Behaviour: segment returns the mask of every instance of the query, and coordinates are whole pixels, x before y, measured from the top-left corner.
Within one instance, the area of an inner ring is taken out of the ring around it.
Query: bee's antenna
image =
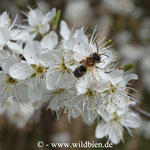
[[[98,53],[98,45],[96,40],[95,44],[96,42],[97,51],[97,55]]]

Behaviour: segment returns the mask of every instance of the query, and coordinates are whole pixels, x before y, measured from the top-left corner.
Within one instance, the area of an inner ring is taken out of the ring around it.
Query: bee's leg
[[[106,74],[111,73],[111,71],[105,71]]]
[[[95,67],[95,68],[103,70],[103,69],[96,66]]]
[[[80,64],[85,62],[85,60],[83,60],[79,62]]]
[[[100,54],[100,56],[103,55],[109,58],[109,56],[105,54]]]
[[[107,73],[105,74],[112,72],[110,71],[105,71],[105,69],[100,68],[96,66],[95,67],[95,68],[100,69],[104,71],[104,73]]]

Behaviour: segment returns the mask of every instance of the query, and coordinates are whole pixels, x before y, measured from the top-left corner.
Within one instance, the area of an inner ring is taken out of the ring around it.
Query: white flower
[[[4,107],[4,111],[6,115],[6,116],[11,123],[15,124],[18,128],[22,128],[26,125],[33,115],[35,110],[35,109],[34,105],[30,102],[19,102],[13,101],[15,100],[11,97],[9,97],[5,102],[3,106]]]
[[[121,69],[124,67],[117,67],[118,61],[118,57],[112,49],[110,44],[111,40],[104,42],[106,38],[101,38],[100,33],[96,34],[97,26],[91,36],[86,35],[84,27],[74,30],[70,30],[66,22],[61,20],[60,25],[60,31],[61,39],[56,32],[50,30],[50,25],[52,20],[56,16],[54,24],[58,25],[60,11],[56,14],[56,10],[55,8],[45,14],[44,14],[47,10],[40,7],[36,9],[29,8],[29,13],[21,12],[28,18],[22,21],[26,21],[29,25],[20,25],[16,24],[17,15],[12,25],[7,12],[4,12],[0,17],[0,110],[1,108],[0,115],[5,113],[10,122],[20,127],[24,127],[30,119],[34,119],[39,113],[34,114],[35,110],[41,111],[42,106],[46,103],[47,108],[56,113],[58,120],[61,113],[62,112],[68,116],[68,120],[69,120],[82,116],[83,122],[88,125],[92,125],[96,119],[102,119],[96,129],[96,138],[102,138],[107,136],[112,143],[117,144],[122,140],[123,142],[123,133],[125,128],[132,136],[131,128],[136,128],[140,126],[140,117],[129,109],[129,106],[136,104],[136,97],[129,91],[131,90],[135,91],[128,82],[133,79],[138,79],[137,74],[129,74]],[[121,49],[128,48],[123,55],[127,57],[128,55],[135,60],[143,57],[143,71],[147,72],[145,81],[149,80],[147,68],[149,67],[149,63],[148,56],[141,57],[140,49],[138,46],[138,53],[133,55],[135,47],[134,47],[129,44],[126,46],[124,42],[129,43],[126,37],[125,39],[121,39]],[[75,8],[82,11],[81,7],[85,4],[85,8],[89,7],[86,2],[73,2],[73,4],[81,4],[81,6],[76,5]],[[123,2],[119,2],[117,8],[116,12],[120,12],[120,7],[130,3]],[[114,2],[109,2],[110,4],[118,1],[114,0]],[[131,50],[128,54],[127,50]],[[75,13],[75,18],[77,17]]]
[[[111,73],[107,74],[103,74],[103,80],[105,80],[109,82],[109,85],[108,82],[105,88],[107,89],[107,90],[101,93],[103,103],[100,108],[100,112],[101,111],[101,107],[103,107],[103,105],[106,105],[106,110],[109,112],[115,112],[118,107],[124,108],[125,107],[127,108],[130,104],[134,104],[136,100],[134,95],[128,92],[130,90],[136,91],[132,88],[127,86],[129,81],[134,79],[134,80],[138,79],[137,75],[135,74],[130,74],[124,75],[124,71],[122,70],[113,70]]]
[[[17,18],[17,15],[12,25],[11,24],[11,19],[9,19],[9,17],[7,13],[8,12],[4,12],[1,16],[0,14],[0,50],[3,50],[4,46],[7,46],[12,50],[17,53],[22,54],[22,47],[16,42],[12,42],[15,41],[24,41],[24,39],[27,35],[28,37],[28,32],[23,30],[17,29],[13,29],[13,28],[15,24],[15,22]]]
[[[77,111],[82,115],[83,119],[84,122],[89,125],[92,125],[97,117],[97,111],[101,105],[101,93],[97,92],[95,87],[96,86],[91,84],[86,93],[82,94],[80,94],[76,92],[71,98],[67,100],[68,106],[68,107],[72,109],[72,111]]]
[[[30,79],[29,82],[28,92],[29,94],[29,98],[34,101],[40,100],[40,99],[44,92],[45,82],[46,73],[48,68],[49,68],[48,64],[48,60],[40,57],[40,56],[43,51],[41,47],[39,42],[30,42],[26,44],[23,55],[26,60],[27,61],[23,61],[23,59],[21,62],[17,63],[10,68],[10,73],[12,77],[18,80],[26,80]]]
[[[75,79],[73,75],[72,76],[72,71],[68,68],[64,58],[63,55],[62,50],[60,49],[56,50],[56,49],[53,50],[46,53],[41,54],[40,58],[41,57],[44,60],[49,60],[49,61],[48,65],[50,66],[48,70],[47,69],[46,80],[46,85],[48,90],[55,90],[57,88],[63,88],[68,87],[74,83],[75,81]]]
[[[27,19],[29,26],[20,25],[20,27],[21,27],[26,30],[30,32],[31,36],[32,37],[34,38],[39,33],[42,35],[48,32],[50,28],[49,21],[50,23],[55,16],[56,14],[56,10],[54,7],[52,10],[45,14],[43,14],[41,10],[40,9],[40,8],[33,9],[29,7],[27,8],[29,8],[29,12],[27,13],[23,12],[23,13],[27,18]]]
[[[106,136],[108,136],[109,139],[112,143],[117,144],[122,140],[123,142],[123,134],[124,128],[128,131],[131,136],[132,134],[130,127],[131,128],[136,128],[140,127],[141,122],[140,118],[136,113],[132,112],[131,111],[127,109],[128,110],[118,110],[117,112],[113,113],[109,120],[107,118],[107,121],[101,121],[96,128],[95,134],[96,138],[102,138]]]
[[[42,100],[37,103],[36,108],[37,109],[38,109],[45,103],[49,102],[47,109],[51,109],[52,111],[56,112],[57,117],[59,120],[59,117],[62,111],[64,111],[65,114],[68,114],[69,119],[72,118],[76,118],[80,115],[79,111],[75,111],[72,107],[70,100],[76,93],[75,87],[74,86],[72,87],[64,88],[60,88],[53,91],[49,91],[51,92],[46,93]]]
[[[65,50],[64,53],[64,57],[67,63],[70,64],[70,68],[73,70],[77,67],[83,65],[87,66],[87,71],[86,75],[85,75],[77,81],[76,85],[79,93],[80,92],[83,93],[84,89],[86,89],[89,87],[90,83],[91,82],[95,81],[100,82],[102,83],[101,78],[101,73],[106,72],[111,70],[114,64],[117,60],[117,58],[112,52],[112,51],[108,49],[109,48],[104,46],[111,41],[110,40],[104,44],[102,44],[102,43],[104,39],[101,40],[97,42],[97,47],[95,44],[96,36],[94,37],[95,32],[96,28],[93,33],[89,41],[88,37],[87,37],[84,32],[84,28],[79,29],[81,30],[76,30],[72,36],[66,23],[64,21],[62,22],[61,23],[61,33],[60,31],[61,36],[65,39],[61,42],[63,42],[63,46]],[[93,53],[97,53],[98,50],[98,54],[100,57],[100,62],[96,63],[93,65],[89,66],[85,64],[84,64],[86,59],[87,59],[93,55]],[[78,66],[77,65],[78,62]]]
[[[28,101],[27,90],[25,81],[21,81],[17,80],[10,75],[9,73],[9,69],[12,65],[16,63],[18,61],[12,56],[11,56],[7,57],[7,58],[3,60],[2,67],[2,69],[4,70],[0,71],[0,103],[3,103],[7,98],[11,96],[12,97],[18,102],[19,101]]]

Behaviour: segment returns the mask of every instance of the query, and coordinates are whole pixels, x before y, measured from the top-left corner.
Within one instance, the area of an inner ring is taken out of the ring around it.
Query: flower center
[[[42,74],[46,72],[46,68],[45,68],[42,66],[38,66],[36,69],[36,73],[38,74]]]
[[[59,89],[59,90],[54,92],[55,95],[58,95],[64,92],[65,89]]]
[[[38,65],[32,64],[31,66],[34,70],[35,68],[35,73],[32,74],[31,77],[32,78],[36,76],[36,75],[40,75],[41,76],[46,72],[48,68],[47,68],[42,65],[41,64],[37,66]]]
[[[111,84],[110,86],[110,90],[112,93],[116,93],[115,92],[117,89],[115,86]]]
[[[62,58],[62,62],[59,67],[56,68],[62,70],[60,72],[63,74],[67,72],[68,73],[72,72],[71,71],[70,69],[66,67],[64,60],[64,57]]]
[[[98,106],[96,102],[95,104],[93,97],[94,97],[95,94],[96,96],[96,91],[93,91],[90,89],[89,88],[86,94],[92,102],[93,105],[95,110],[98,110]]]
[[[90,90],[92,89],[88,89],[87,93],[85,94],[90,98],[92,98],[96,93],[97,92]]]
[[[6,83],[12,85],[16,84],[17,82],[15,79],[8,75],[7,74],[7,78]]]
[[[114,114],[113,122],[118,122],[120,119],[116,112]]]
[[[103,92],[103,93],[112,94],[116,92],[117,91],[117,87],[111,84],[110,85],[110,89]]]

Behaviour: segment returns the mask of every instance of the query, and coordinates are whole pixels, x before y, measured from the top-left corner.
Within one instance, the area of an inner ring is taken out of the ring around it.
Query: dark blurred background
[[[24,11],[28,11],[27,6],[28,5],[33,8],[37,8],[37,2],[45,12],[54,7],[62,10],[62,14],[61,19],[65,19],[68,23],[70,27],[79,27],[86,26],[88,32],[92,32],[96,25],[98,26],[98,31],[107,38],[112,40],[113,48],[121,57],[120,65],[131,63],[135,65],[135,68],[131,72],[137,73],[139,77],[138,81],[132,83],[134,88],[137,90],[136,97],[141,103],[138,107],[147,111],[150,112],[150,1],[148,0],[47,0],[43,1],[31,0],[0,0],[0,13],[7,10],[12,18],[14,18],[17,12]],[[59,120],[56,120],[56,116],[52,114],[50,110],[46,110],[43,107],[42,112],[36,112],[36,113],[26,127],[22,128],[18,128],[8,122],[4,114],[0,118],[0,150],[38,150],[37,143],[39,141],[43,141],[44,143],[57,142],[71,142],[86,141],[86,140],[105,143],[108,139],[97,140],[94,135],[97,123],[91,126],[88,126],[83,123],[81,118],[69,121],[66,115],[62,114]],[[150,120],[143,116],[140,116],[143,118],[142,127],[135,132],[135,137],[132,137],[125,133],[124,138],[125,142],[113,147],[114,150],[150,150]],[[22,16],[20,12],[17,22],[21,22]],[[42,150],[51,149],[44,147]]]

